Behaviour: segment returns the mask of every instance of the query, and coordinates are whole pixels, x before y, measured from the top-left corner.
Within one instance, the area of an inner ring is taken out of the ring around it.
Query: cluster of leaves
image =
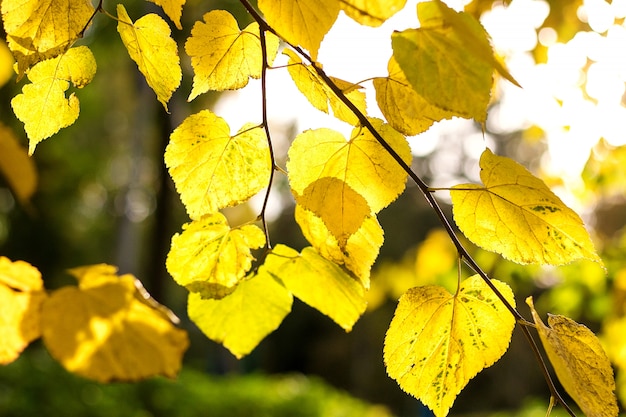
[[[473,16],[453,10],[439,0],[418,3],[419,28],[394,32],[387,75],[373,79],[377,103],[386,121],[368,117],[362,84],[330,77],[316,60],[320,43],[342,11],[361,25],[378,26],[406,5],[404,0],[259,0],[257,11],[247,0],[240,0],[255,21],[242,30],[229,12],[214,9],[194,24],[184,47],[195,73],[189,101],[207,92],[245,88],[250,78],[260,78],[264,95],[267,70],[288,71],[296,86],[313,106],[354,127],[349,138],[331,129],[306,130],[292,140],[285,168],[277,165],[264,101],[262,122],[245,124],[234,135],[227,121],[207,109],[187,117],[173,132],[163,158],[191,220],[173,238],[166,267],[176,282],[189,290],[188,315],[211,340],[221,343],[239,358],[249,353],[289,314],[294,296],[323,313],[348,332],[365,310],[371,271],[384,238],[376,215],[403,193],[408,176],[418,185],[457,248],[458,288],[452,293],[436,284],[410,289],[401,298],[385,339],[384,360],[391,377],[440,416],[446,416],[458,394],[477,373],[496,362],[506,351],[517,322],[536,354],[540,354],[529,329],[535,328],[563,386],[588,416],[617,415],[612,368],[593,332],[564,316],[551,316],[545,327],[528,298],[533,317],[530,323],[517,311],[512,289],[487,275],[464,248],[434,195],[437,190],[428,187],[411,169],[411,153],[405,136],[423,132],[438,120],[461,117],[485,123],[495,73],[517,84],[494,54],[487,33]],[[3,361],[10,362],[37,333],[40,325],[46,345],[67,369],[98,379],[134,379],[157,373],[174,374],[187,338],[171,326],[170,317],[149,298],[139,296],[132,276],[117,277],[113,267],[100,265],[74,271],[80,287],[62,289],[45,296],[40,284],[25,283],[13,269],[24,265],[7,261],[0,273],[6,298],[16,305],[1,323],[3,332],[15,333],[15,341]],[[99,11],[117,20],[120,38],[165,109],[182,76],[178,47],[165,20],[153,12],[133,21],[120,3],[114,16],[85,0],[16,2],[3,0],[2,13],[9,48],[15,57],[17,74],[30,80],[11,102],[16,115],[24,124],[32,155],[38,143],[77,120],[79,99],[67,89],[85,87],[96,74],[96,60],[87,46],[74,46]],[[480,160],[482,184],[461,184],[450,189],[455,224],[472,243],[520,264],[562,265],[582,258],[602,263],[579,216],[566,206],[541,180],[514,161],[485,149]],[[276,173],[286,175],[296,204],[295,218],[310,246],[297,250],[270,239],[264,212]],[[258,217],[245,224],[230,225],[220,210],[243,203],[265,189],[265,202]],[[178,29],[184,0],[157,1]],[[573,414],[556,389],[543,362],[539,361],[554,399]],[[271,68],[282,40],[288,61],[286,68]],[[460,262],[468,264],[476,274],[463,279]],[[147,358],[148,343],[164,349]],[[139,351],[143,361],[134,362]]]

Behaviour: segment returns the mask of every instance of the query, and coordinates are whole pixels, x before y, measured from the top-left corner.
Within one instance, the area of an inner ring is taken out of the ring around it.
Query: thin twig
[[[349,108],[359,121],[376,139],[379,143],[400,166],[420,189],[422,194],[433,209],[456,248],[461,259],[478,274],[503,303],[518,323],[527,323],[526,319],[511,305],[491,281],[491,279],[474,260],[461,242],[438,202],[433,195],[433,191],[411,168],[390,145],[375,128],[365,114],[361,112],[315,61],[301,48],[288,42],[268,24],[252,5],[246,0],[239,0],[259,25],[261,32],[268,31],[279,37],[309,62],[319,76],[340,100]],[[552,379],[537,345],[526,325],[520,326],[538,362],[552,395],[566,410],[573,417],[577,417],[560,395]]]

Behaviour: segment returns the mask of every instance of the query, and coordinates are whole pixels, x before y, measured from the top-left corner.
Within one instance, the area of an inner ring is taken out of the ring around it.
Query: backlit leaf
[[[93,267],[80,269],[74,272],[79,283],[78,287],[67,286],[53,292],[43,305],[42,314],[43,341],[53,357],[69,371],[100,382],[106,382],[114,380],[133,381],[157,375],[174,377],[180,369],[183,354],[189,344],[186,332],[177,328],[160,311],[149,306],[137,293],[136,278],[131,275],[116,276],[116,267],[105,265],[94,265]]]
[[[352,278],[337,265],[321,256],[311,247],[304,248],[301,253],[282,245],[276,245],[266,259],[264,265],[265,271],[280,280],[288,290],[305,303],[326,315],[347,331],[351,330],[353,326],[366,308],[365,293],[363,286],[360,282]]]
[[[4,86],[15,74],[14,67],[15,60],[13,56],[6,43],[2,40],[0,40],[0,86]]]
[[[310,65],[305,65],[295,52],[287,48],[283,53],[289,57],[288,66],[288,70],[291,77],[299,90],[309,101],[315,108],[328,114],[331,108],[335,117],[352,125],[357,125],[359,121],[352,111],[343,103],[318,75],[314,68]],[[364,92],[360,91],[361,87],[343,80],[331,77],[333,81],[362,113],[366,115],[366,97]]]
[[[40,273],[34,266],[22,261],[11,262],[8,258],[0,256],[0,307],[0,357],[0,365],[7,364],[15,360],[29,343],[39,337],[41,333],[40,322],[40,309],[46,295]]]
[[[263,128],[244,125],[235,136],[231,136],[229,126],[224,120],[207,109],[186,118],[172,133],[164,156],[166,165],[190,217],[195,220],[205,214],[214,213],[225,207],[238,204],[245,201],[268,185],[272,167],[267,139]]]
[[[225,217],[220,213],[215,213],[183,225],[183,234],[175,234],[172,239],[172,244],[166,263],[168,271],[179,285],[185,286],[191,291],[200,293],[203,298],[221,298],[232,292],[251,267],[254,258],[250,250],[262,247],[265,242],[265,236],[262,230],[254,225],[245,225],[231,230]]]
[[[79,113],[79,100],[73,92],[68,98],[64,95],[72,83],[77,89],[86,86],[93,78],[96,71],[96,64],[95,59],[89,48],[82,46],[70,49],[64,54],[55,58],[38,63],[28,72],[28,78],[33,83],[24,85],[22,93],[17,95],[12,99],[11,104],[18,119],[24,123],[24,127],[29,138],[29,154],[33,153],[37,144],[60,130],[74,123]]]
[[[35,191],[37,184],[37,174],[34,162],[28,155],[26,149],[21,147],[12,129],[0,123],[0,172],[7,182],[19,202],[23,204],[26,204]]]
[[[370,285],[370,271],[378,255],[379,250],[383,243],[383,230],[374,215],[368,215],[358,230],[349,237],[345,243],[341,244],[325,225],[323,220],[310,211],[296,204],[295,218],[305,237],[317,251],[320,255],[338,265],[342,265],[353,274],[360,279],[364,287],[368,289]]]
[[[486,121],[486,109],[490,99],[494,67],[493,62],[484,59],[484,55],[494,56],[485,29],[471,16],[464,13],[458,13],[458,19],[451,23],[447,15],[441,12],[448,8],[442,3],[429,1],[418,3],[418,15],[421,25],[419,29],[408,29],[401,32],[395,32],[392,36],[393,55],[410,84],[420,96],[433,105],[464,117],[471,117],[482,123]],[[464,30],[458,30],[456,21],[464,21]],[[477,44],[469,48],[468,31],[472,35],[471,40]],[[482,53],[475,53],[476,48]]]
[[[404,8],[407,0],[344,0],[340,2],[342,10],[350,17],[360,24],[375,27],[379,26],[396,13]]]
[[[396,199],[399,194],[404,190],[407,174],[369,132],[366,128],[356,127],[352,132],[349,142],[338,132],[325,128],[305,131],[296,137],[288,152],[289,160],[287,164],[290,185],[295,195],[302,195],[307,187],[323,177],[334,177],[344,182],[364,198],[373,213],[377,213]],[[378,119],[371,119],[372,124],[408,165],[412,159],[407,140],[402,135]]]
[[[271,332],[278,328],[283,319],[291,310],[293,298],[290,292],[267,273],[260,270],[258,274],[242,281],[233,293],[219,300],[209,299],[203,299],[198,293],[190,293],[188,301],[188,313],[190,318],[203,332],[207,337],[214,341],[222,344],[238,359],[248,354]]]
[[[148,0],[159,6],[163,9],[166,14],[174,23],[177,29],[182,30],[181,22],[182,10],[184,3],[185,5],[186,0]]]
[[[393,319],[385,337],[384,358],[389,376],[396,380],[402,389],[419,399],[432,410],[437,417],[443,417],[447,414],[457,396],[472,378],[484,369],[494,364],[507,351],[515,323],[515,319],[502,302],[477,274],[462,282],[457,294],[451,294],[440,286],[415,287],[401,297]],[[493,280],[491,281],[511,305],[515,305],[513,293],[506,284]]]
[[[529,306],[544,348],[559,380],[567,392],[576,402],[586,416],[591,417],[612,417],[617,416],[619,412],[615,395],[615,383],[611,364],[598,339],[593,332],[583,325],[561,315],[548,315],[548,327],[544,324],[534,308],[532,298],[528,297],[526,301]]]
[[[117,4],[117,11],[118,22],[117,29],[130,57],[135,62],[151,88],[156,94],[158,99],[167,111],[167,103],[180,84],[182,76],[177,44],[172,38],[169,25],[159,16],[155,14],[147,14],[133,23],[122,4]]]
[[[301,195],[295,194],[296,202],[305,209],[311,211],[320,218],[341,246],[345,246],[349,237],[360,229],[366,217],[370,214],[371,210],[364,198],[343,181],[334,177],[323,177],[314,181],[305,189]]]
[[[598,256],[580,217],[568,207],[538,178],[534,176],[522,166],[509,158],[495,155],[487,148],[480,157],[480,176],[485,186],[470,184],[456,185],[451,191],[454,219],[465,236],[477,245],[487,250],[499,253],[506,258],[521,264],[536,263],[540,264],[561,265],[579,259],[588,259],[602,264],[602,260]]]
[[[302,46],[308,50],[313,60],[317,60],[317,53],[322,40],[337,19],[340,9],[340,1],[336,0],[259,0],[258,5],[268,22],[284,39],[293,44]]]
[[[262,70],[262,53],[258,23],[254,22],[247,26],[244,30],[240,30],[237,21],[229,12],[222,10],[215,10],[207,13],[203,16],[204,22],[196,22],[192,28],[191,35],[185,43],[185,50],[190,57],[194,72],[193,87],[188,101],[209,90],[220,91],[238,89],[247,85],[249,78],[260,78]],[[277,53],[280,40],[270,32],[265,32],[268,60],[268,66],[272,63]]]
[[[454,117],[454,113],[440,108],[430,103],[417,93],[409,83],[393,56],[388,63],[389,77],[374,78],[373,83],[376,90],[376,100],[381,111],[390,125],[400,132],[410,136],[425,132],[434,122]]]
[[[9,47],[17,60],[19,76],[22,76],[27,69],[38,62],[56,57],[66,51],[81,35],[95,10],[90,0],[67,0],[63,1],[49,0],[2,0],[1,5],[1,10]]]

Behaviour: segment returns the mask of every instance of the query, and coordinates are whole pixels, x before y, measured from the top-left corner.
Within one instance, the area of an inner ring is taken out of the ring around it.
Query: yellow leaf
[[[540,179],[534,176],[522,166],[509,158],[495,155],[487,148],[480,158],[481,176],[484,186],[473,184],[456,185],[451,191],[454,219],[465,236],[477,245],[487,250],[499,253],[506,258],[521,264],[536,263],[540,264],[561,265],[579,259],[588,259],[602,264],[602,259],[598,256],[579,216],[562,202]]]
[[[272,168],[267,139],[263,128],[247,125],[243,126],[237,134],[231,137],[229,127],[224,120],[208,110],[204,110],[185,119],[172,133],[164,156],[166,165],[190,217],[195,220],[205,214],[215,213],[222,208],[243,202],[268,185]]]
[[[296,202],[305,209],[311,211],[321,219],[329,231],[337,240],[340,246],[345,246],[348,240],[356,231],[360,229],[365,219],[371,211],[365,199],[342,180],[334,177],[323,177],[314,181],[303,191],[302,195],[295,194]]]
[[[413,89],[392,55],[388,65],[389,77],[376,78],[372,81],[376,91],[376,100],[381,111],[390,125],[400,132],[410,136],[425,132],[434,122],[454,117],[454,113],[442,109],[428,102]]]
[[[404,8],[407,0],[343,0],[341,3],[342,10],[350,17],[360,24],[375,27],[379,26],[396,13]]]
[[[317,54],[322,40],[337,19],[340,9],[340,1],[336,0],[260,0],[258,4],[269,24],[287,41],[295,45],[300,45],[308,50],[313,60],[317,60]]]
[[[18,61],[18,72],[21,77],[27,69],[38,62],[56,57],[66,51],[83,33],[95,10],[90,0],[67,0],[63,1],[49,0],[3,0],[1,4],[1,10],[9,47]]]
[[[453,22],[441,11],[448,7],[439,2],[418,2],[418,15],[421,25],[420,29],[410,29],[392,34],[393,54],[406,78],[417,93],[434,106],[447,110],[463,117],[471,117],[480,122],[486,122],[486,109],[490,99],[494,67],[493,63],[484,59],[483,55],[493,55],[486,32],[473,17],[465,13],[458,13],[458,18]],[[467,31],[473,35],[471,39],[478,44],[469,49]],[[463,21],[465,31],[458,30],[457,21]],[[477,48],[482,54],[474,53]]]
[[[39,271],[31,265],[22,261],[11,262],[8,258],[0,256],[0,307],[0,357],[0,364],[7,364],[15,360],[29,343],[39,337],[41,333],[40,324],[40,308],[47,294],[43,291],[43,283]]]
[[[67,286],[53,292],[43,305],[42,316],[43,340],[51,355],[69,371],[100,382],[119,381],[133,381],[157,375],[174,377],[180,369],[183,354],[189,344],[186,332],[177,328],[158,310],[151,307],[138,296],[135,277],[128,275],[117,276],[115,267],[104,265],[95,265],[91,268],[83,268],[74,271],[79,282],[78,287]]]
[[[190,58],[195,73],[192,91],[187,101],[191,101],[199,95],[210,90],[218,91],[238,89],[247,85],[249,78],[260,78],[262,70],[262,53],[258,23],[254,22],[241,31],[236,20],[229,12],[222,10],[215,10],[207,13],[203,16],[204,22],[196,22],[192,28],[191,35],[185,43],[185,49]],[[272,63],[277,53],[279,40],[273,33],[265,32],[266,38],[268,65]]]
[[[15,75],[14,66],[15,61],[13,56],[7,45],[4,41],[0,40],[0,86],[4,85]]]
[[[28,156],[26,149],[21,147],[12,129],[0,123],[0,172],[6,180],[17,199],[22,204],[26,204],[35,191],[37,184],[37,174],[34,162]]]
[[[502,302],[477,274],[463,281],[457,294],[453,295],[441,287],[431,286],[413,288],[401,297],[393,319],[385,337],[384,358],[389,376],[396,380],[402,389],[419,399],[432,410],[437,417],[443,417],[447,414],[457,396],[470,380],[481,371],[495,363],[507,351],[515,323],[515,319]],[[506,284],[493,280],[491,281],[511,305],[515,305],[513,293]]]
[[[182,30],[181,22],[182,10],[184,3],[185,5],[186,0],[148,0],[159,6],[163,9],[166,14],[174,23],[177,29]]]
[[[607,353],[612,363],[613,363],[619,368],[626,369],[626,319],[625,315],[620,317],[607,319],[603,324],[603,328],[602,337],[605,342],[605,346],[607,349]]]
[[[441,228],[431,229],[426,238],[421,243],[417,249],[415,264],[415,268],[416,276],[420,285],[433,284],[440,281],[441,276],[452,271],[456,272],[457,261],[459,255],[447,232]]]
[[[283,53],[289,57],[288,66],[288,72],[299,90],[309,101],[315,108],[328,114],[330,106],[335,117],[352,125],[357,125],[359,121],[352,111],[343,103],[318,75],[314,68],[310,65],[304,65],[299,57],[291,49],[286,49]],[[366,98],[365,93],[359,90],[361,87],[343,80],[331,77],[333,81],[362,113],[366,115]]]
[[[544,348],[559,380],[567,392],[576,402],[587,417],[612,417],[618,415],[618,407],[614,392],[615,386],[611,364],[599,341],[592,331],[583,325],[563,316],[548,314],[548,327],[544,324],[534,308],[532,298],[528,297],[526,301],[529,306]]]
[[[336,264],[323,258],[311,247],[304,248],[301,253],[283,245],[277,245],[266,258],[264,265],[264,270],[282,282],[286,288],[302,301],[329,317],[345,330],[349,332],[366,308],[365,292],[362,284],[348,275]]]
[[[82,46],[70,49],[64,54],[55,58],[38,63],[28,72],[28,78],[33,83],[24,85],[21,93],[12,99],[11,104],[18,119],[24,123],[26,132],[29,138],[29,154],[33,153],[37,144],[60,130],[74,123],[79,113],[79,101],[73,92],[66,98],[65,93],[72,83],[77,89],[86,86],[93,78],[96,71],[96,64],[95,59],[89,48]]]
[[[340,133],[329,129],[320,129],[305,131],[296,137],[288,152],[289,160],[287,164],[290,185],[295,195],[302,195],[307,187],[323,177],[334,177],[344,182],[365,199],[372,213],[377,213],[396,199],[399,194],[404,190],[407,174],[366,129],[358,127],[352,131],[351,138],[348,142]],[[378,119],[370,119],[374,127],[408,165],[412,159],[408,143],[402,135]]]
[[[117,4],[118,23],[117,29],[124,44],[130,56],[144,76],[148,84],[156,94],[158,99],[167,111],[167,103],[180,84],[182,77],[177,45],[171,37],[171,32],[168,24],[159,16],[155,14],[147,14],[133,23],[122,4]]]
[[[223,344],[235,357],[240,358],[250,353],[266,336],[277,328],[285,317],[291,310],[293,298],[290,292],[267,273],[260,270],[258,274],[242,281],[233,293],[220,300],[204,299],[197,293],[190,293],[188,300],[188,311],[189,317],[202,331],[207,337],[216,342]]]
[[[251,267],[254,258],[250,252],[263,246],[265,242],[265,236],[262,230],[254,225],[246,225],[234,229],[230,228],[225,217],[220,213],[215,213],[183,225],[183,234],[175,234],[172,239],[172,244],[166,263],[168,271],[177,283],[185,287],[191,291],[200,293],[203,298],[221,298],[232,292]]]
[[[328,229],[322,220],[312,212],[296,204],[295,218],[306,238],[322,257],[338,265],[343,265],[346,269],[359,278],[365,289],[370,289],[370,271],[378,255],[379,250],[383,243],[383,230],[374,215],[367,216],[358,230],[348,238],[345,244],[341,244]]]

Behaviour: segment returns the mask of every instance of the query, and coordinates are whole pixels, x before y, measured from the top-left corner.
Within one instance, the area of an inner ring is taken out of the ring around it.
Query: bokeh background
[[[81,42],[92,48],[99,67],[93,83],[80,91],[81,113],[77,122],[39,145],[33,158],[38,170],[38,189],[28,205],[19,203],[0,177],[0,254],[14,260],[26,260],[41,270],[48,290],[73,283],[65,270],[82,264],[109,263],[137,276],[154,298],[174,310],[192,338],[181,377],[176,382],[157,378],[142,383],[101,385],[65,373],[36,341],[14,364],[0,368],[0,416],[31,416],[430,416],[429,412],[386,376],[382,360],[383,339],[399,296],[410,287],[434,283],[449,285],[456,280],[456,254],[418,189],[409,182],[406,192],[379,216],[386,238],[374,271],[368,310],[349,335],[321,314],[296,300],[291,315],[250,356],[238,361],[222,347],[208,340],[186,317],[186,291],[175,284],[164,268],[171,237],[188,218],[162,162],[170,132],[188,115],[209,107],[236,129],[246,121],[261,121],[260,84],[253,82],[243,91],[205,95],[187,104],[193,74],[187,56],[183,53],[184,80],[165,113],[124,49],[112,19],[100,14]],[[626,0],[514,0],[510,3],[475,0],[468,4],[449,2],[480,17],[493,39],[493,45],[524,89],[497,80],[485,130],[470,121],[457,119],[436,124],[428,132],[409,139],[415,156],[412,167],[429,185],[440,187],[479,180],[477,160],[485,147],[521,162],[547,182],[584,219],[607,266],[607,273],[592,263],[580,262],[561,268],[521,267],[468,245],[483,269],[513,287],[523,314],[528,313],[522,301],[531,294],[540,313],[563,314],[585,324],[600,336],[617,372],[619,399],[626,401],[626,324],[625,201],[626,169],[625,89],[626,73]],[[474,378],[457,398],[451,416],[545,416],[550,394],[530,349],[517,329],[503,359]],[[362,28],[343,16],[324,40],[319,58],[328,74],[355,82],[386,74],[391,30],[417,26],[414,1],[409,1],[406,10],[378,29]],[[268,105],[279,165],[284,166],[288,144],[303,129],[325,126],[346,130],[340,123],[318,112],[300,96],[283,68],[269,70]],[[307,245],[293,219],[293,204],[286,179],[279,176],[272,192],[269,215],[272,238],[297,249]],[[193,23],[210,9],[226,9],[239,18],[241,28],[251,20],[237,1],[188,0],[183,12],[183,31],[173,31],[181,49]],[[25,146],[26,137],[9,104],[24,84],[13,79],[0,88],[0,122],[12,127]],[[225,211],[232,225],[257,217],[259,200],[254,198],[248,205]],[[124,2],[132,19],[160,10],[148,2],[137,0]],[[437,193],[449,213],[446,193]],[[112,12],[115,4],[104,2],[104,7]],[[371,99],[370,114],[378,113]]]

